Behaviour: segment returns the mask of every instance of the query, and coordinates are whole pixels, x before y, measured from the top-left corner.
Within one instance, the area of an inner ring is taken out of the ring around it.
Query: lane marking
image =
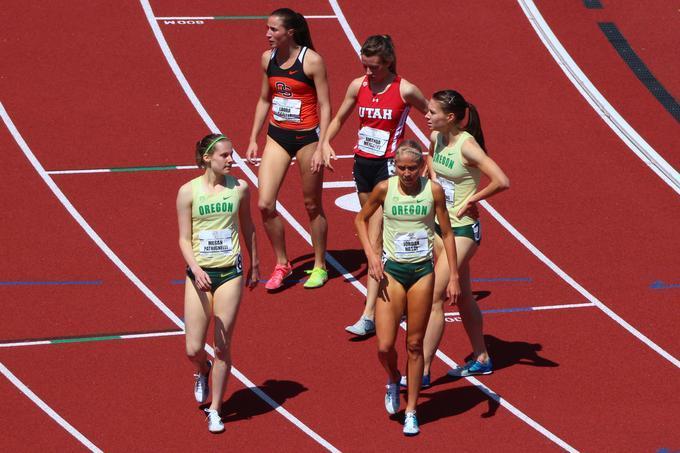
[[[182,16],[160,17],[155,17],[155,20],[160,21],[185,21],[208,20],[264,20],[268,19],[269,15],[222,15],[220,16]],[[333,15],[304,15],[305,19],[334,19],[337,17]]]
[[[583,0],[584,6],[589,9],[603,9],[603,6],[600,0]]]
[[[354,188],[356,187],[354,181],[337,181],[333,182],[323,182],[323,188]]]
[[[558,310],[590,307],[594,307],[597,305],[590,303],[581,303],[577,304],[572,304],[552,305],[542,306],[524,307],[508,308],[492,309],[480,310],[484,314],[499,314],[521,312],[541,311],[552,310]],[[444,316],[459,316],[461,312],[446,312]]]
[[[52,170],[46,171],[47,174],[52,175],[65,175],[80,174],[103,173],[126,172],[162,171],[187,170],[198,170],[197,165],[160,165],[158,166],[141,166],[119,167],[92,169],[78,169]],[[354,158],[353,153],[348,155],[338,155],[337,159],[345,159]],[[241,168],[240,164],[237,163],[233,165],[236,168]],[[260,158],[254,159],[259,162]],[[292,161],[296,161],[295,157]]]
[[[108,335],[103,335],[80,337],[58,338],[43,340],[38,340],[16,341],[5,343],[0,343],[0,348],[9,348],[26,346],[49,345],[86,342],[91,342],[117,340],[121,340],[147,338],[152,338],[183,335],[185,334],[184,330],[174,330],[172,331],[163,331],[132,334]]]
[[[646,65],[633,49],[615,24],[611,22],[599,22],[598,25],[601,30],[625,63],[633,73],[639,80],[667,111],[673,116],[676,121],[680,122],[680,105],[652,73]]]
[[[176,315],[133,273],[101,238],[87,222],[60,189],[35,156],[19,132],[6,111],[4,105],[0,101],[0,114],[6,126],[25,155],[36,171],[73,218],[104,253],[143,294],[164,314],[181,329],[184,330],[184,322]],[[340,451],[315,433],[280,405],[268,396],[236,368],[232,365],[232,375],[236,378],[278,412],[332,452]],[[150,7],[147,2],[143,4],[150,24],[160,31],[158,26],[149,14]],[[214,357],[214,351],[211,346],[206,345],[206,350]]]
[[[0,361],[0,372],[25,395],[39,407],[64,429],[68,432],[87,448],[93,452],[103,452],[99,448],[62,417],[31,390],[18,378]]]
[[[92,281],[0,281],[0,286],[18,286],[51,285],[100,285],[104,282],[101,280],[96,280]]]
[[[522,10],[542,42],[564,73],[584,98],[611,129],[640,159],[677,193],[680,194],[680,173],[659,155],[656,150],[643,139],[625,120],[596,88],[571,57],[555,35],[532,0],[517,0]]]
[[[655,290],[668,289],[675,289],[680,288],[680,284],[669,284],[662,282],[664,281],[657,280],[650,284],[650,288]]]
[[[580,293],[589,301],[594,304],[608,316],[649,347],[678,368],[680,368],[680,361],[632,326],[579,284],[548,258],[513,226],[484,199],[479,203],[503,226],[519,241],[555,273]],[[360,48],[351,28],[344,17],[336,0],[328,0],[339,19],[344,30],[349,39],[353,44],[355,51],[359,52]],[[529,3],[533,6],[534,14],[530,20],[536,21],[540,18],[543,24],[566,56],[570,58],[545,23],[531,0],[518,0],[520,4]],[[680,194],[680,176],[675,172],[678,177],[678,185],[676,189]],[[422,143],[429,148],[430,143],[427,138]],[[576,69],[579,69],[572,61]]]

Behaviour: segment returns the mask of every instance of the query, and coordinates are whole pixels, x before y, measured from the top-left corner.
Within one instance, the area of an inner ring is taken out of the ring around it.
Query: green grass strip
[[[214,20],[257,20],[266,19],[270,16],[214,16]]]
[[[63,339],[59,339],[51,340],[50,343],[55,344],[70,343],[85,342],[104,341],[108,340],[121,339],[121,336],[109,336],[89,337],[73,338]]]
[[[152,171],[160,171],[177,170],[178,167],[175,165],[168,166],[150,166],[128,167],[119,167],[110,169],[111,172],[129,172]]]

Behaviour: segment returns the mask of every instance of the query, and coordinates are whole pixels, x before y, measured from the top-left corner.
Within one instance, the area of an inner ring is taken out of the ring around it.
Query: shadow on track
[[[234,392],[228,400],[223,403],[221,414],[223,421],[226,423],[247,419],[273,411],[274,409],[248,388],[244,388]],[[289,399],[295,397],[308,389],[301,384],[294,381],[269,379],[256,388],[264,392],[280,405],[282,405]],[[207,403],[198,407],[202,411],[211,405]]]

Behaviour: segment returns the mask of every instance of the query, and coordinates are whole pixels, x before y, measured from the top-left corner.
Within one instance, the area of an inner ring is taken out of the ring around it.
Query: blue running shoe
[[[422,379],[421,388],[422,389],[426,389],[430,387],[431,385],[430,375],[423,375]],[[403,387],[407,387],[407,376],[401,376],[400,382],[400,386]]]
[[[467,362],[464,366],[449,370],[447,374],[453,377],[466,377],[476,375],[487,375],[493,373],[493,366],[490,358],[485,364],[476,360],[471,360]]]
[[[415,411],[410,411],[405,413],[405,417],[403,431],[404,435],[409,436],[414,436],[419,434],[419,426]]]

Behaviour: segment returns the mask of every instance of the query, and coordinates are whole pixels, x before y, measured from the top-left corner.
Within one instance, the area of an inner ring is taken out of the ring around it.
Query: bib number
[[[455,201],[455,183],[442,177],[438,177],[438,181],[442,187],[444,191],[447,206],[453,206]]]
[[[221,255],[229,255],[233,252],[232,243],[232,230],[229,228],[222,230],[211,230],[201,231],[198,233],[199,245],[199,252],[201,256],[210,257],[215,257]]]
[[[427,232],[424,230],[414,232],[397,234],[395,238],[395,252],[398,258],[427,258],[430,250],[429,247],[429,241]]]
[[[363,126],[358,133],[358,149],[364,152],[377,156],[384,156],[389,142],[390,132],[366,126]]]
[[[281,122],[287,122],[300,123],[301,121],[300,114],[302,101],[298,99],[288,99],[275,96],[272,100],[272,111],[274,120]]]

